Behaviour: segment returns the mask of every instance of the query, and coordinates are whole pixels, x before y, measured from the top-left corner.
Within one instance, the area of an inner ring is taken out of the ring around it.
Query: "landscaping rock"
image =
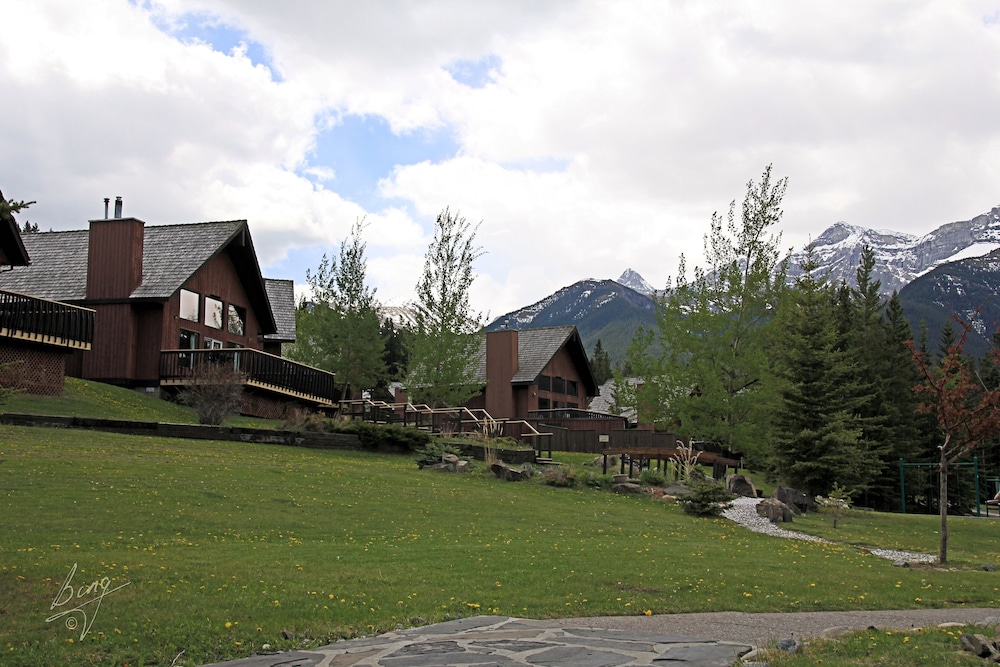
[[[835,626],[824,630],[820,634],[821,638],[831,640],[840,638],[851,634],[855,631],[853,629],[845,626]]]
[[[530,479],[533,475],[533,467],[530,462],[526,462],[520,465],[520,469],[522,474],[525,479]]]
[[[773,497],[778,500],[793,508],[796,514],[801,514],[815,509],[815,502],[812,497],[796,489],[779,486],[774,490]]]
[[[777,642],[776,648],[784,652],[791,654],[796,654],[800,652],[802,648],[802,643],[795,639],[787,638],[788,639],[783,639]]]
[[[760,501],[757,505],[756,510],[758,515],[767,519],[773,524],[780,523],[792,523],[794,511],[786,504],[774,498],[768,498]]]
[[[442,463],[451,464],[457,464],[459,460],[458,456],[454,454],[443,454],[441,458],[442,458]]]
[[[996,567],[994,565],[990,564],[984,564],[982,567],[983,570],[988,572],[992,572],[996,571]]]
[[[686,487],[682,485],[672,485],[664,488],[664,495],[670,495],[675,497],[689,495],[693,492]]]
[[[469,468],[469,462],[465,460],[461,460],[456,463],[455,468],[455,472],[459,472],[461,473],[468,472]]]
[[[757,491],[752,482],[745,476],[741,474],[735,474],[727,477],[726,482],[728,491],[734,495],[744,497],[749,497],[753,498],[757,497]]]
[[[532,473],[531,465],[526,463],[518,468],[511,468],[508,464],[499,461],[491,464],[491,469],[497,478],[509,481],[521,481],[530,477]]]
[[[1000,648],[996,641],[991,640],[980,634],[971,634],[965,633],[960,636],[960,643],[963,649],[981,658],[988,659],[994,662],[1000,661]]]
[[[619,494],[639,494],[642,492],[642,488],[639,484],[624,482],[626,483],[617,483],[612,485],[612,491]]]
[[[908,561],[901,559],[898,560],[894,561],[892,565],[895,567],[907,568],[911,567]]]

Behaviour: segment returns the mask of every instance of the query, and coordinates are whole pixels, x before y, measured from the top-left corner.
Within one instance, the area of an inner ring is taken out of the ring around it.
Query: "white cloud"
[[[137,5],[110,1],[5,3],[5,38],[0,44],[0,81],[8,101],[0,110],[0,142],[5,152],[0,185],[7,196],[39,200],[27,217],[45,228],[75,228],[102,214],[101,197],[125,195],[126,212],[152,223],[247,217],[262,261],[274,266],[293,248],[322,247],[333,253],[355,219],[368,215],[369,273],[385,300],[404,301],[418,277],[432,219],[446,204],[481,224],[479,240],[486,250],[474,292],[478,309],[500,315],[584,277],[615,277],[632,266],[658,287],[674,272],[680,251],[697,263],[711,212],[742,198],[746,182],[773,162],[776,175],[789,175],[783,245],[801,245],[837,220],[921,234],[947,221],[972,217],[997,203],[1000,89],[1000,29],[995,2],[799,2],[792,0],[745,2],[465,2],[458,0],[278,3],[261,0],[173,0]],[[331,166],[309,162],[317,131],[347,113],[383,117],[396,132],[446,128],[454,132],[459,148],[454,158],[399,165],[380,182],[385,205],[364,207],[347,199]],[[218,22],[264,48],[276,75],[248,59],[249,50],[216,51],[207,43],[183,43],[155,26],[198,19]],[[488,58],[497,65],[481,89],[460,84],[447,68]]]

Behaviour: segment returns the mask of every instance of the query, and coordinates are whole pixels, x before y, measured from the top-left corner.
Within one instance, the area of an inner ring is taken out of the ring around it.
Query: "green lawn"
[[[535,618],[727,610],[765,611],[1000,605],[1000,576],[972,566],[1000,560],[1000,523],[954,518],[951,554],[956,570],[893,568],[890,562],[844,545],[825,545],[756,535],[726,520],[691,518],[670,504],[586,489],[567,490],[536,483],[506,483],[482,473],[458,475],[416,470],[412,457],[128,436],[79,431],[0,427],[0,638],[1,664],[38,665],[193,665],[251,654],[265,644],[284,649],[483,612]],[[129,583],[104,599],[87,636],[46,618],[68,607],[52,606],[75,563],[74,591],[107,577],[108,590]],[[927,550],[921,524],[934,541],[934,517],[908,517],[904,529],[873,524],[900,547]],[[840,531],[862,529],[853,515]]]
[[[8,399],[0,408],[3,412],[57,416],[81,416],[85,417],[173,423],[198,423],[197,413],[191,408],[147,394],[106,384],[66,377],[63,395],[54,397],[18,394]],[[249,426],[261,428],[274,428],[280,422],[237,416],[226,419],[226,426]]]

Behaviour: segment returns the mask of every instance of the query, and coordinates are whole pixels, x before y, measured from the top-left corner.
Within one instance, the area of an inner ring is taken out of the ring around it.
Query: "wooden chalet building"
[[[28,393],[44,395],[59,395],[63,390],[66,358],[72,350],[90,350],[93,333],[94,311],[28,294],[0,289],[0,364],[6,365],[0,372],[0,386],[15,388]],[[4,275],[15,267],[28,267],[31,260],[11,211],[4,209],[0,211],[0,275]],[[5,200],[0,192],[0,202]]]
[[[89,221],[89,229],[26,234],[22,240],[32,259],[30,266],[16,266],[0,275],[0,287],[94,309],[93,347],[74,352],[67,362],[67,375],[149,391],[192,383],[199,367],[207,361],[230,363],[241,373],[246,388],[243,413],[279,418],[290,401],[324,407],[337,403],[334,375],[280,357],[280,343],[295,341],[293,282],[263,279],[246,220],[148,226],[139,219],[121,216],[121,199],[116,202],[115,217]]]
[[[481,394],[465,404],[470,408],[482,408],[495,419],[527,419],[530,413],[561,410],[586,410],[590,400],[597,394],[597,388],[581,338],[575,326],[560,326],[534,329],[493,331],[486,333],[481,344],[476,380],[486,385]]]

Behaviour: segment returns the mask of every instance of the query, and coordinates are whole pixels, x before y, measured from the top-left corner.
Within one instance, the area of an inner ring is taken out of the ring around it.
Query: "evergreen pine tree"
[[[603,346],[601,339],[598,339],[594,347],[590,360],[591,368],[595,381],[598,386],[602,385],[613,376],[613,372],[611,364],[610,356]]]
[[[872,480],[880,462],[863,443],[863,427],[856,413],[863,402],[854,378],[856,374],[838,329],[835,292],[814,274],[818,266],[811,252],[802,265],[804,273],[795,282],[795,287],[777,317],[782,329],[774,350],[780,401],[774,418],[774,462],[783,480],[810,494],[827,494],[835,482],[849,489],[864,488]]]

